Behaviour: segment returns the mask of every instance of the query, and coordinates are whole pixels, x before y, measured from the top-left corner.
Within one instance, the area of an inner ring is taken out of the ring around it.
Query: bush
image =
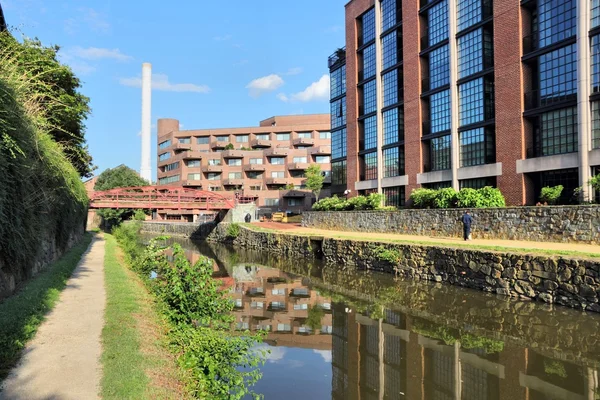
[[[313,205],[312,210],[317,211],[340,211],[363,210],[380,210],[384,208],[381,206],[383,199],[383,195],[381,194],[373,193],[367,196],[357,196],[346,200],[335,196],[322,199],[317,202]]]
[[[452,208],[456,207],[457,193],[453,188],[442,188],[444,189],[437,190],[435,194],[434,200],[433,200],[435,208]]]
[[[559,185],[552,187],[544,187],[541,189],[540,200],[541,202],[549,204],[556,204],[562,193],[563,189],[563,185]]]
[[[501,192],[498,188],[495,188],[488,186],[485,187],[478,190],[478,194],[480,195],[481,202],[479,206],[480,207],[490,208],[495,207],[505,207],[506,205],[505,199]]]
[[[480,203],[481,197],[478,190],[470,188],[464,188],[458,192],[457,197],[457,208],[477,208],[481,207]]]
[[[238,224],[236,223],[231,223],[227,228],[227,237],[234,239],[237,238],[240,232],[240,228]]]
[[[415,208],[434,208],[434,202],[436,191],[431,189],[423,188],[413,189],[411,193],[410,198]]]
[[[316,211],[340,211],[345,210],[346,204],[346,200],[336,196],[325,198],[320,200],[313,205],[312,209]]]
[[[137,209],[134,214],[133,219],[137,221],[145,221],[146,219],[146,215],[144,211],[140,209]]]

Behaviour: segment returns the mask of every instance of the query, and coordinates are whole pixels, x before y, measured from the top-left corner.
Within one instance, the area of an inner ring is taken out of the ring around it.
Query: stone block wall
[[[144,221],[146,222],[141,222],[141,233],[156,235],[163,235],[185,237],[204,238],[210,234],[217,224],[212,222],[202,224],[194,223],[168,223]]]
[[[474,238],[491,239],[504,239],[534,241],[587,243],[600,244],[600,206],[592,205],[588,206],[518,207],[490,209],[471,209],[473,220],[472,233]],[[423,210],[409,209],[392,212],[370,211],[323,212],[304,212],[301,226],[313,228],[345,231],[390,233],[442,237],[462,237],[462,224],[458,221],[464,210],[456,209],[431,209]]]

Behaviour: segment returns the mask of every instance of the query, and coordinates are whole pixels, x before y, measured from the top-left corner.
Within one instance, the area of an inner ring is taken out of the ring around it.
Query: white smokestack
[[[141,143],[142,147],[141,152],[141,163],[140,176],[150,182],[152,182],[151,157],[151,79],[152,75],[150,63],[143,63],[142,70],[142,116]]]

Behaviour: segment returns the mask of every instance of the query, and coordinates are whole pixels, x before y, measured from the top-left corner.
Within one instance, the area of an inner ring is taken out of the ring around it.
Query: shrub
[[[552,187],[544,187],[541,189],[540,200],[541,201],[548,204],[556,204],[562,193],[563,189],[563,185],[559,185]]]
[[[457,208],[477,208],[481,207],[480,202],[481,198],[480,194],[477,189],[468,188],[464,188],[458,192],[457,197]]]
[[[317,202],[313,205],[312,210],[317,211],[340,211],[363,210],[380,210],[384,207],[381,206],[383,198],[382,194],[373,193],[368,196],[357,196],[346,200],[335,196],[322,199]]]
[[[376,193],[372,193],[367,196],[367,202],[366,209],[371,210],[375,210],[380,209],[383,203],[384,198],[383,194]]]
[[[240,232],[240,228],[238,224],[236,223],[231,223],[227,228],[227,237],[234,239],[237,238]]]
[[[433,200],[433,205],[434,203],[435,208],[453,208],[456,206],[457,196],[457,192],[452,188],[443,188],[435,191],[435,196]]]
[[[133,219],[137,221],[145,221],[146,219],[146,215],[144,211],[140,209],[137,209],[134,214]]]
[[[478,190],[478,194],[480,195],[480,203],[479,207],[505,207],[506,205],[505,199],[501,192],[498,188],[495,188],[487,186]]]
[[[431,189],[421,188],[417,189],[413,189],[411,193],[410,198],[415,208],[434,208],[434,203],[435,195],[436,191]]]

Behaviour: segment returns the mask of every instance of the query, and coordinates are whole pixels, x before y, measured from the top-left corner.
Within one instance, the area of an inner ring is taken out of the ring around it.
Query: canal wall
[[[195,223],[180,223],[164,222],[142,221],[141,223],[141,233],[145,234],[160,235],[164,235],[199,239],[207,237],[214,229],[218,225],[214,222],[210,222],[201,224]]]
[[[580,206],[560,206],[516,207],[485,209],[472,209],[473,222],[472,231],[474,237],[484,239],[504,239],[534,241],[588,243],[600,244],[600,205],[582,205]],[[303,213],[302,226],[313,228],[360,232],[374,232],[445,237],[462,237],[462,225],[458,220],[465,211],[460,209],[409,209],[390,212],[378,211],[338,211],[334,212],[314,211]]]
[[[600,263],[593,260],[468,249],[449,248],[438,246],[384,243],[303,236],[255,231],[241,227],[236,237],[231,237],[226,224],[219,224],[208,237],[208,241],[227,242],[237,246],[285,255],[289,257],[322,258],[328,265],[345,268],[357,268],[391,273],[409,280],[418,280],[440,282],[527,300],[535,300],[547,303],[555,303],[579,309],[600,312]]]

